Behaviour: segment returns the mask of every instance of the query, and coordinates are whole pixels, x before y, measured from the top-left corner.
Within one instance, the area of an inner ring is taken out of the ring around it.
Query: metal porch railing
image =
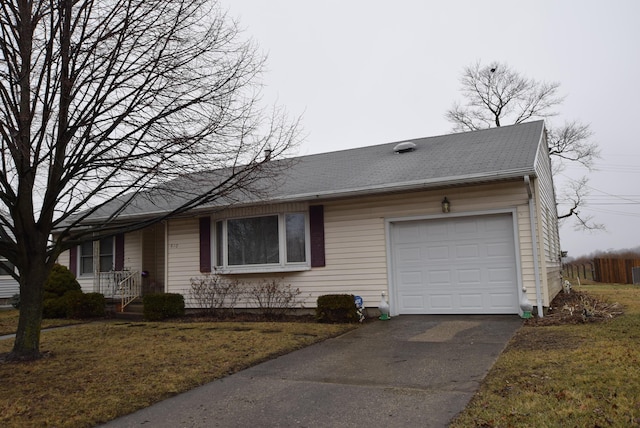
[[[128,271],[118,271],[102,272],[99,274],[98,287],[98,292],[102,293],[106,298],[117,299],[121,300],[120,311],[123,312],[125,307],[137,298],[142,295],[142,280],[140,272],[136,271]]]

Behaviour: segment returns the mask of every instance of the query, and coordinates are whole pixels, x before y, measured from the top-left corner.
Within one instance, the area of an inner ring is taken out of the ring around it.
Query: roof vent
[[[396,145],[393,149],[395,153],[399,153],[400,154],[415,151],[416,149],[416,144],[410,141],[406,141],[408,142],[402,142]]]

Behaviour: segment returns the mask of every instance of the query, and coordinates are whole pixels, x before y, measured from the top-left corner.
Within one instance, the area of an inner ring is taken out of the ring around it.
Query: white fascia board
[[[505,172],[477,174],[442,178],[426,180],[419,180],[408,182],[349,189],[342,189],[333,191],[317,192],[309,193],[273,198],[263,201],[268,203],[279,202],[310,201],[308,200],[341,197],[363,196],[380,193],[420,190],[438,187],[447,187],[458,186],[489,182],[493,182],[520,179],[525,175],[529,175],[535,178],[536,174],[533,169],[523,169]],[[240,205],[253,205],[259,201],[255,201]]]
[[[334,190],[296,194],[258,200],[254,200],[233,204],[234,207],[250,206],[262,203],[276,203],[310,201],[324,199],[372,195],[379,193],[424,190],[436,187],[446,187],[467,185],[490,182],[520,179],[527,175],[534,177],[537,175],[534,169],[529,168],[489,173],[473,174],[399,183],[394,183],[356,188]],[[158,210],[158,211],[139,213],[119,217],[124,220],[142,219],[167,214],[168,210]],[[178,216],[195,216],[201,212],[206,212],[215,209],[223,209],[227,206],[217,205],[208,205],[194,208]],[[91,223],[99,223],[105,218],[92,218]]]

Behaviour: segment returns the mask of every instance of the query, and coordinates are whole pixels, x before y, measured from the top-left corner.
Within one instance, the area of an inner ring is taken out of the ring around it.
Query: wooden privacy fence
[[[563,264],[563,277],[570,279],[580,279],[593,280],[593,264],[589,263],[582,264]]]
[[[594,264],[594,280],[599,282],[608,283],[633,284],[633,277],[632,272],[634,267],[640,267],[640,259],[616,259],[596,258],[593,260]]]

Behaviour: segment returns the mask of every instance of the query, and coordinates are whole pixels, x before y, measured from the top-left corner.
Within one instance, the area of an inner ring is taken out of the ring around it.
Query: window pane
[[[272,263],[279,263],[278,216],[263,217],[229,220],[227,222],[228,256],[228,265],[234,265],[265,264]]]
[[[91,257],[81,257],[81,274],[92,274],[93,272],[93,258]]]
[[[223,222],[219,220],[216,224],[216,266],[223,266],[223,256],[224,256],[223,252],[224,248],[223,243]]]
[[[108,272],[112,270],[113,270],[113,264],[112,262],[113,260],[111,255],[103,256],[101,254],[100,259],[100,272]]]
[[[113,270],[113,243],[114,239],[110,237],[111,238],[104,238],[100,240],[100,272],[108,272]]]
[[[85,242],[81,244],[81,256],[88,256],[92,257],[93,255],[93,242]]]
[[[286,214],[285,218],[286,228],[286,246],[287,262],[306,262],[305,237],[305,215],[300,213],[296,214]]]
[[[100,252],[101,256],[104,255],[112,255],[113,253],[113,238],[104,238],[100,240]]]
[[[80,247],[80,274],[93,274],[93,242],[84,242]]]

